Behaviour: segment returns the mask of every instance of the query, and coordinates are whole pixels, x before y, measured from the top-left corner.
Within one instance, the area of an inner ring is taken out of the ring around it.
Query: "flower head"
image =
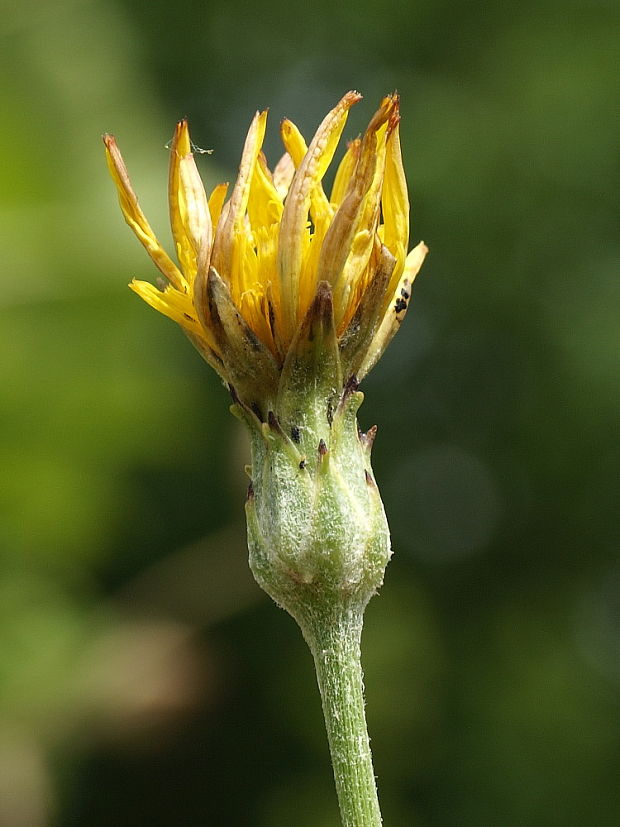
[[[341,376],[363,378],[380,357],[406,314],[412,283],[428,250],[422,242],[408,254],[409,206],[399,140],[399,97],[391,94],[383,99],[362,137],[350,142],[338,167],[329,198],[321,183],[336,151],[350,108],[362,98],[357,92],[348,92],[323,120],[309,146],[291,120],[282,121],[280,131],[286,152],[271,172],[262,150],[268,112],[257,112],[249,128],[236,181],[227,201],[227,184],[218,185],[207,198],[194,158],[186,120],[178,122],[171,145],[168,196],[177,263],[164,251],[140,207],[114,137],[104,135],[107,156],[125,218],[167,281],[161,289],[146,281],[133,280],[130,287],[150,305],[180,324],[200,352],[245,404],[267,410],[262,401],[275,398],[285,365],[306,347],[320,316],[337,341]]]
[[[385,96],[362,136],[348,144],[327,196],[322,181],[334,156],[350,109],[362,96],[349,91],[326,116],[308,146],[293,122],[283,120],[280,130],[285,152],[271,172],[261,150],[268,113],[255,113],[244,146],[237,179],[227,201],[227,185],[220,185],[207,197],[193,157],[187,122],[178,122],[170,148],[169,195],[170,216],[177,263],[162,248],[139,205],[114,137],[104,136],[109,167],[116,184],[124,217],[166,280],[161,288],[136,279],[129,286],[149,304],[177,322],[229,387],[234,401],[231,409],[248,427],[251,447],[250,482],[246,504],[250,566],[259,585],[296,619],[315,654],[324,655],[324,642],[345,631],[352,651],[356,650],[363,609],[380,586],[391,554],[388,524],[370,462],[376,426],[362,434],[356,416],[364,397],[357,385],[379,359],[407,312],[412,284],[428,250],[422,241],[408,254],[409,204],[399,142],[399,96]],[[361,742],[356,733],[352,749],[358,756]],[[373,777],[368,754],[365,772]]]

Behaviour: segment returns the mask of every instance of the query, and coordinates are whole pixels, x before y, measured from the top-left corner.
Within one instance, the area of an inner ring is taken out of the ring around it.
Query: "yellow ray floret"
[[[328,283],[333,299],[333,313],[343,355],[356,353],[353,363],[361,376],[375,364],[400,324],[409,301],[411,285],[428,249],[421,243],[408,255],[409,205],[399,139],[399,96],[386,96],[361,137],[350,142],[336,172],[329,199],[321,182],[334,156],[351,107],[362,98],[357,92],[348,92],[327,115],[308,145],[294,123],[285,118],[280,130],[285,152],[271,173],[262,150],[268,112],[255,113],[246,139],[237,178],[227,202],[228,184],[220,184],[207,196],[194,160],[187,122],[178,122],[170,148],[168,191],[171,229],[178,266],[160,244],[139,205],[114,137],[104,136],[108,162],[125,219],[168,282],[162,290],[147,282],[134,280],[130,286],[146,302],[181,325],[199,350],[229,384],[233,375],[252,375],[250,365],[235,366],[231,358],[259,359],[266,377],[281,367],[321,283]],[[361,320],[368,320],[366,331],[356,329]]]

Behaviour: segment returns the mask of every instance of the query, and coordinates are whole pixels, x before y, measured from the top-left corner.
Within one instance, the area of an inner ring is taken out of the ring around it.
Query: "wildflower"
[[[408,253],[409,205],[399,140],[399,96],[385,96],[362,137],[350,142],[338,166],[329,198],[321,184],[335,153],[351,107],[361,99],[357,92],[348,92],[327,115],[308,146],[292,121],[284,120],[279,131],[286,151],[271,172],[262,151],[267,112],[255,113],[243,149],[238,177],[227,201],[227,184],[217,185],[208,198],[193,159],[187,121],[178,122],[171,146],[168,194],[177,265],[162,248],[139,205],[114,137],[104,136],[108,161],[126,220],[166,280],[161,288],[138,279],[129,286],[150,305],[177,322],[230,389],[234,403],[231,410],[249,427],[252,458],[246,511],[251,568],[258,583],[298,621],[315,659],[344,825],[381,825],[365,719],[359,649],[363,609],[381,584],[391,552],[388,525],[369,459],[376,428],[360,433],[355,416],[364,397],[357,387],[384,352],[407,312],[412,284],[428,250],[422,241]]]

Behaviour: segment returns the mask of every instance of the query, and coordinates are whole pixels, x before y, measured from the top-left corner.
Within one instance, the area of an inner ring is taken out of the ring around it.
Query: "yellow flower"
[[[361,139],[351,141],[337,169],[329,198],[321,183],[334,155],[351,106],[362,98],[354,91],[347,93],[324,119],[308,147],[295,125],[286,119],[279,128],[286,152],[271,173],[262,150],[268,112],[255,113],[245,142],[238,177],[227,202],[227,184],[218,185],[207,199],[192,153],[187,121],[178,122],[171,146],[168,195],[177,266],[161,246],[139,205],[114,137],[104,136],[109,167],[117,187],[124,217],[168,282],[162,289],[135,279],[129,286],[148,303],[181,325],[200,352],[242,399],[273,395],[284,364],[308,313],[329,312],[338,341],[344,378],[363,378],[379,359],[406,314],[413,282],[428,248],[421,242],[408,255],[409,205],[399,140],[399,96],[385,96]]]

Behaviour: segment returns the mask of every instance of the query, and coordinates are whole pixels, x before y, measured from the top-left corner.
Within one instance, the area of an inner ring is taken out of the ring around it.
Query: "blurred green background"
[[[177,328],[145,306],[125,286],[130,277],[154,278],[155,269],[123,223],[103,159],[100,133],[116,133],[146,213],[167,243],[165,145],[179,116],[189,116],[195,143],[215,152],[199,160],[207,185],[233,177],[247,126],[256,107],[272,109],[266,151],[272,164],[278,157],[277,123],[286,114],[309,136],[325,113],[349,87],[366,94],[350,118],[347,139],[361,131],[383,93],[398,88],[402,97],[402,139],[412,201],[413,237],[431,246],[406,324],[365,387],[361,426],[380,425],[373,461],[392,527],[395,552],[382,593],[368,608],[365,638],[367,709],[386,825],[608,825],[620,823],[619,371],[620,11],[614,0],[525,0],[519,4],[476,0],[317,2],[305,7],[283,2],[170,3],[163,0],[5,0],[0,18],[0,182],[2,289],[0,303],[0,823],[2,827],[184,825],[337,827],[337,810],[311,659],[293,622],[264,597],[247,572],[243,521],[245,436],[228,412],[229,397]]]

